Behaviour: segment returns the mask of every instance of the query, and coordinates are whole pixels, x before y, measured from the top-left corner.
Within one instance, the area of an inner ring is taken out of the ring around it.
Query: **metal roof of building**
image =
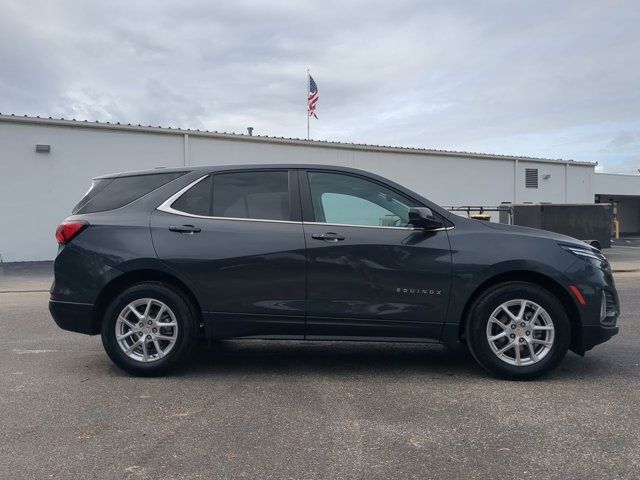
[[[381,152],[434,155],[485,159],[531,161],[549,163],[556,163],[589,166],[596,166],[598,162],[593,162],[508,155],[492,154],[473,152],[444,150],[410,147],[405,147],[342,142],[323,140],[309,140],[297,138],[241,134],[230,132],[224,132],[194,129],[186,129],[137,124],[130,124],[92,121],[38,116],[34,117],[0,113],[0,122],[49,125],[54,126],[88,128],[95,129],[127,131],[145,133],[183,135],[206,137],[227,140],[234,140],[318,147]]]

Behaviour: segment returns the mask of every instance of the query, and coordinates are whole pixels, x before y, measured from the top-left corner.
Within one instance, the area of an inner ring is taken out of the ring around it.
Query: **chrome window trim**
[[[163,212],[186,217],[194,218],[218,220],[243,221],[292,224],[303,224],[299,221],[293,221],[269,219],[260,219],[246,218],[230,217],[208,216],[193,214],[172,208],[171,205],[181,197],[185,193],[197,184],[206,178],[211,174],[207,174],[197,179],[184,187],[166,200],[155,209]]]
[[[228,217],[206,216],[192,214],[169,208],[167,209],[158,207],[157,211],[158,210],[168,213],[186,217],[203,219],[214,220],[235,221],[256,222],[271,223],[294,224],[302,225],[302,222],[294,221],[277,220],[267,219],[256,219],[248,218]]]
[[[230,217],[208,216],[193,214],[174,209],[170,206],[181,197],[185,193],[201,181],[210,176],[210,174],[206,174],[187,185],[163,202],[156,210],[175,215],[193,218],[217,220],[240,221],[290,224],[307,225],[317,225],[337,227],[351,227],[415,231],[425,230],[424,229],[412,227],[400,227],[384,226],[366,225],[344,224],[317,222],[310,222],[279,220]],[[455,225],[448,227],[443,227],[428,231],[445,231],[454,229]]]
[[[424,231],[424,228],[408,227],[399,227],[385,226],[367,225],[345,224],[332,223],[316,222],[301,222],[305,225],[321,225],[325,226],[346,227],[372,228],[377,229],[386,229],[416,231]],[[441,231],[450,230],[455,228],[455,226],[451,226],[449,227],[443,227],[435,229],[429,230],[427,231]]]
[[[185,186],[162,203],[157,209],[163,211],[170,213],[170,210],[174,212],[178,212],[180,211],[171,208],[172,204],[185,193],[201,181],[208,177],[209,174],[199,177],[199,178]],[[180,212],[185,214],[187,212]]]

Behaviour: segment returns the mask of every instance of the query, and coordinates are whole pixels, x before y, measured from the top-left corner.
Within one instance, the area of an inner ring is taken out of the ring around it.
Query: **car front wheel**
[[[468,321],[466,335],[469,348],[477,362],[492,374],[503,378],[524,380],[539,377],[557,366],[566,354],[570,343],[570,324],[564,308],[554,295],[542,288],[532,284],[517,282],[500,284],[481,295],[472,307]]]
[[[117,296],[106,310],[102,328],[102,339],[105,350],[112,361],[126,372],[140,376],[152,376],[164,374],[190,353],[197,336],[195,317],[193,310],[180,293],[167,285],[153,282],[147,282],[132,286]]]

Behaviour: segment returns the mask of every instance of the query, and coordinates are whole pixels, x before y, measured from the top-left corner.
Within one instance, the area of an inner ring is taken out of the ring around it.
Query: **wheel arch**
[[[99,331],[102,322],[104,313],[109,304],[117,295],[131,286],[139,283],[148,282],[159,282],[174,287],[183,294],[190,304],[197,319],[201,319],[201,307],[196,297],[192,291],[185,283],[175,276],[161,270],[149,269],[138,269],[125,272],[111,280],[100,292],[94,304],[93,313],[93,323]]]
[[[501,284],[516,282],[520,282],[532,284],[545,289],[551,293],[562,305],[567,313],[570,322],[571,330],[571,340],[570,349],[576,353],[583,354],[582,341],[581,335],[582,331],[580,314],[574,300],[569,293],[562,285],[552,278],[539,272],[521,270],[501,273],[490,278],[477,287],[467,301],[462,312],[461,319],[459,325],[458,338],[463,339],[465,334],[471,311],[475,303],[483,293]]]

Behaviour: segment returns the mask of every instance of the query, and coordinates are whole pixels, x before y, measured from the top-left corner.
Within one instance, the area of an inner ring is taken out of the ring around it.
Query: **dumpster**
[[[606,204],[547,204],[535,205],[512,205],[513,214],[512,223],[516,225],[537,228],[567,235],[595,245],[595,241],[602,248],[610,248],[613,217],[612,205]]]

